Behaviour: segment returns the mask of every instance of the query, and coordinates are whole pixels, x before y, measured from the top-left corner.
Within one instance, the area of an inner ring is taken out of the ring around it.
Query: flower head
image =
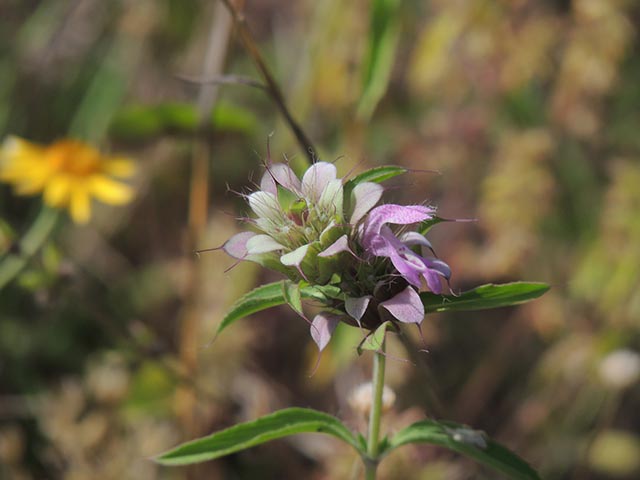
[[[419,231],[411,227],[434,219],[435,209],[429,206],[384,204],[377,206],[385,189],[378,183],[358,178],[346,182],[338,178],[335,165],[325,162],[317,162],[310,167],[300,179],[288,165],[281,163],[269,164],[260,182],[260,189],[245,196],[255,217],[250,220],[256,231],[238,233],[225,243],[222,248],[235,259],[253,261],[282,273],[292,281],[316,289],[322,293],[324,311],[315,316],[311,324],[311,335],[321,351],[327,345],[336,326],[341,322],[373,330],[386,321],[421,324],[425,312],[419,293],[423,287],[439,295],[442,290],[441,279],[449,280],[451,273],[447,265],[436,258],[430,243]]]
[[[12,184],[16,192],[21,195],[43,193],[43,199],[46,204],[55,208],[67,208],[76,223],[86,223],[91,216],[91,197],[112,205],[121,205],[129,202],[134,197],[131,187],[114,179],[113,177],[129,178],[134,172],[134,166],[130,160],[120,157],[105,157],[92,146],[76,140],[64,139],[47,146],[37,145],[17,137],[8,137],[0,147],[0,181]]]

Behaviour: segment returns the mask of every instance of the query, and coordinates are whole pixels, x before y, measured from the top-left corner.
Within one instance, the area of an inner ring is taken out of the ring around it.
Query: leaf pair
[[[515,282],[504,284],[487,284],[463,293],[457,296],[451,295],[436,295],[427,291],[420,294],[426,313],[453,311],[465,311],[489,309],[520,304],[536,298],[545,293],[549,288],[548,284],[536,282]],[[322,302],[335,294],[336,286],[317,287],[308,285],[293,289],[286,283],[280,281],[261,286],[246,294],[238,300],[224,318],[218,328],[219,333],[236,321],[251,314],[293,301],[295,310],[299,303],[298,296],[302,299],[313,299]]]
[[[263,417],[254,421],[236,425],[208,436],[183,444],[161,455],[154,460],[163,465],[186,465],[214,459],[230,454],[273,440],[300,433],[320,433],[333,436],[350,445],[362,456],[366,458],[366,446],[361,437],[357,437],[336,417],[310,409],[300,408],[288,408]],[[444,447],[469,457],[485,465],[493,468],[514,479],[525,480],[534,480],[539,478],[536,472],[524,461],[504,447],[488,438],[485,434],[455,423],[426,420],[416,423],[400,431],[390,439],[384,439],[381,444],[381,457],[394,449],[410,443],[425,443]]]

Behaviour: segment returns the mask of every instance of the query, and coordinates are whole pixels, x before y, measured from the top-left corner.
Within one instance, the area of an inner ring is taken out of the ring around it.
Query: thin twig
[[[247,26],[245,19],[244,14],[238,10],[231,0],[221,0],[231,14],[243,44],[249,55],[262,75],[266,85],[266,89],[282,113],[294,134],[300,146],[312,163],[315,161],[315,150],[310,140],[293,117],[287,108],[285,100],[281,90],[262,57],[252,35]]]

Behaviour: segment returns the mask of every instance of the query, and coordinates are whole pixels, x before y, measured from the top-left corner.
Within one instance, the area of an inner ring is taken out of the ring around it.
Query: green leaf
[[[302,303],[300,286],[296,283],[289,281],[283,281],[282,284],[282,289],[284,297],[286,302],[294,311],[300,315],[303,315]]]
[[[242,107],[221,101],[218,101],[216,106],[212,114],[212,123],[215,128],[227,132],[233,132],[250,134],[255,131],[258,125],[256,115],[251,111]]]
[[[128,105],[121,109],[114,117],[111,123],[109,133],[114,137],[119,139],[132,140],[147,138],[160,134],[164,127],[162,119],[153,108],[140,105]]]
[[[526,462],[504,447],[488,438],[483,432],[477,431],[465,426],[451,422],[440,422],[432,420],[426,420],[415,423],[397,433],[391,440],[385,453],[402,445],[413,443],[427,443],[444,447],[469,457],[479,462],[503,473],[514,479],[521,480],[539,480],[539,476]]]
[[[398,13],[400,4],[399,0],[373,0],[371,8],[369,38],[365,60],[363,80],[363,90],[358,107],[357,114],[362,120],[369,120],[380,100],[386,92],[394,62],[396,57],[395,53],[399,37],[399,21]]]
[[[161,121],[165,129],[182,132],[194,132],[198,126],[198,113],[196,107],[189,103],[173,102],[167,102],[156,105],[153,109]]]
[[[333,436],[349,444],[359,451],[361,447],[358,441],[345,425],[336,418],[325,413],[303,408],[288,408],[260,418],[251,422],[239,424],[205,437],[185,443],[155,458],[158,463],[166,465],[185,465],[214,459],[252,447],[269,441],[291,435],[302,433],[321,433]]]
[[[381,324],[376,330],[368,335],[358,347],[357,351],[359,356],[363,350],[374,351],[381,351],[385,336],[387,330],[392,328],[392,324],[389,320]]]
[[[350,200],[352,192],[356,185],[365,182],[381,183],[396,176],[406,173],[407,169],[401,167],[385,165],[369,169],[357,175],[353,178],[345,183],[343,191],[344,199]],[[345,205],[345,211],[349,211],[351,205]]]
[[[458,311],[479,310],[509,306],[524,303],[539,297],[549,290],[549,285],[539,282],[515,282],[499,285],[487,284],[461,294],[457,296],[449,295],[438,295],[428,292],[422,292],[420,296],[425,307],[425,313],[452,311]]]
[[[143,141],[155,136],[171,134],[192,134],[198,131],[198,114],[195,106],[187,103],[173,102],[167,102],[154,105],[129,105],[122,108],[116,113],[110,125],[110,134],[117,139]],[[257,123],[254,116],[246,110],[228,103],[219,102],[211,114],[209,124],[204,127],[220,131],[244,133],[250,133],[254,130]]]
[[[251,314],[273,307],[287,303],[284,292],[283,281],[280,281],[260,286],[238,299],[231,308],[218,327],[217,334],[236,321]],[[321,289],[309,286],[306,286],[300,289],[300,294],[302,298],[307,298],[322,301],[327,301],[326,297]]]
[[[435,225],[439,223],[445,222],[456,221],[454,220],[446,219],[439,217],[435,216],[430,219],[420,223],[420,224],[417,230],[420,234],[424,235]]]
[[[380,183],[396,176],[406,173],[407,169],[401,167],[389,165],[384,165],[369,169],[357,175],[345,184],[345,189],[348,188],[352,189],[356,185],[363,182],[369,182]]]

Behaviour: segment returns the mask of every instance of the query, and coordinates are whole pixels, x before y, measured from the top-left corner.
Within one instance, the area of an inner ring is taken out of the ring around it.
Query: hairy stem
[[[372,401],[369,420],[369,426],[367,442],[367,458],[365,462],[365,476],[366,480],[374,480],[376,477],[376,472],[378,463],[380,427],[382,411],[382,402],[384,385],[385,365],[386,360],[384,352],[384,343],[383,341],[380,351],[375,353],[374,357],[372,381]]]

